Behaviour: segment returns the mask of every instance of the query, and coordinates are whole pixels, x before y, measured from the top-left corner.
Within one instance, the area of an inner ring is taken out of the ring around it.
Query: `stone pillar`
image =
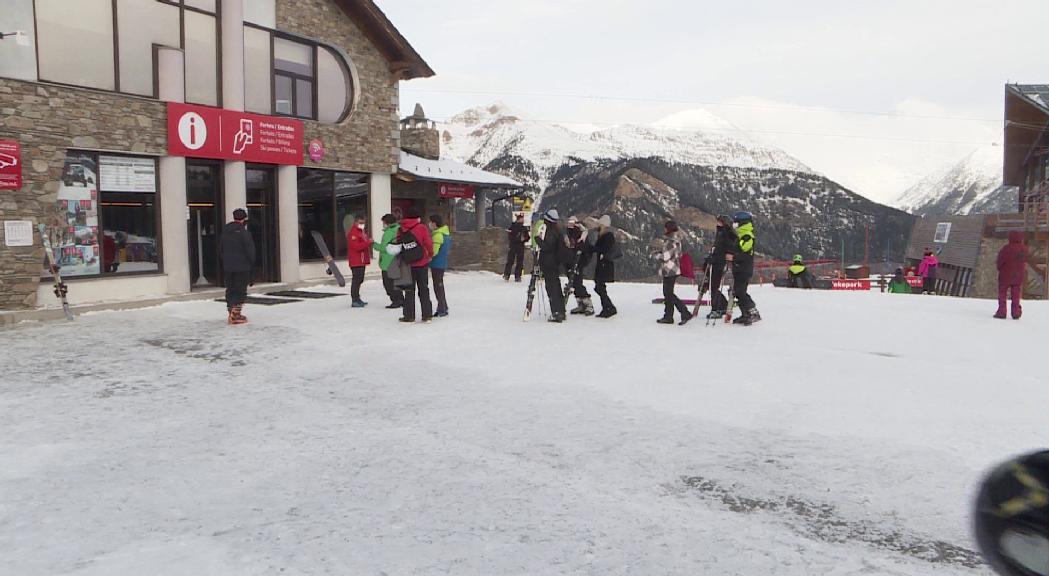
[[[486,205],[485,207],[486,190],[482,188],[478,188],[475,193],[475,214],[477,231],[479,232],[484,229],[486,222]]]
[[[381,238],[381,234],[383,227],[381,219],[383,215],[392,212],[392,180],[390,174],[384,174],[374,173],[370,175],[370,194],[369,198],[371,235],[375,239]]]
[[[159,181],[160,191],[162,254],[164,271],[167,277],[167,293],[172,294],[188,293],[190,288],[189,244],[187,222],[188,209],[187,203],[186,161],[184,157],[165,156],[159,159]],[[185,90],[184,52],[169,48],[160,48],[157,53],[158,65],[158,94],[161,101],[184,103]]]
[[[222,108],[244,112],[244,55],[243,32],[243,0],[221,0],[221,46]],[[245,208],[246,202],[245,163],[227,160],[224,164],[224,198],[226,221],[232,220],[232,211],[237,208]]]
[[[278,168],[277,177],[277,187],[278,221],[280,245],[280,257],[281,281],[291,283],[300,281],[299,252],[297,190],[297,167],[293,165],[283,165]]]

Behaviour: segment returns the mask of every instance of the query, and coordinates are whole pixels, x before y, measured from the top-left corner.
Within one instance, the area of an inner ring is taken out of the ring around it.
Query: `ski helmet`
[[[802,263],[803,261],[803,257],[800,255],[794,255],[793,260],[794,263]]]
[[[733,221],[741,223],[746,222],[750,222],[753,220],[753,216],[750,212],[746,211],[739,211],[734,214]]]
[[[983,555],[995,570],[1006,576],[1049,576],[1049,450],[1019,456],[1003,463],[990,472],[981,484],[975,504],[974,525],[975,538]]]

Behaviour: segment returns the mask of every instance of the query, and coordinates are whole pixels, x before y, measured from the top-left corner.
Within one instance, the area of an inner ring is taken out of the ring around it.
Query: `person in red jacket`
[[[347,235],[347,244],[348,264],[352,273],[351,287],[352,307],[361,308],[368,304],[360,298],[360,289],[364,280],[366,266],[370,263],[372,247],[372,240],[365,230],[365,220],[363,216],[357,215]]]
[[[420,303],[422,314],[422,322],[427,323],[432,321],[433,311],[429,288],[429,264],[433,256],[433,247],[432,238],[429,228],[422,223],[418,210],[412,208],[407,210],[405,218],[400,221],[400,228],[395,243],[391,243],[387,248],[388,252],[403,258],[403,254],[411,250],[410,245],[412,241],[411,235],[421,248],[421,257],[417,260],[408,262],[411,269],[412,279],[412,285],[406,288],[404,294],[403,315],[399,322],[410,323],[415,322],[415,297],[417,292]]]
[[[1022,308],[1020,303],[1023,286],[1025,278],[1028,254],[1028,248],[1023,242],[1023,233],[1019,231],[1011,231],[1008,235],[1009,243],[999,251],[997,258],[997,268],[999,273],[998,284],[998,309],[994,317],[1001,319],[1006,319],[1006,305],[1007,295],[1011,295],[1012,305],[1011,310],[1012,318],[1019,319],[1022,313]]]

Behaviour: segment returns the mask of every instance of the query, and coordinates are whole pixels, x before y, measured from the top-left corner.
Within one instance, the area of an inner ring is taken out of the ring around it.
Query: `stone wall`
[[[440,138],[439,133],[436,129],[424,128],[402,128],[400,131],[400,145],[402,149],[414,155],[433,160],[439,159],[440,155]]]
[[[18,140],[21,144],[23,165],[23,186],[21,190],[6,190],[0,193],[0,220],[29,220],[50,226],[58,224],[55,204],[67,149],[108,150],[159,155],[166,151],[166,133],[164,104],[154,100],[104,92],[4,79],[0,79],[0,139]],[[3,230],[0,226],[0,309],[13,310],[35,308],[37,287],[43,264],[44,252],[38,236],[33,247],[6,247],[2,239]]]
[[[450,255],[450,267],[455,270],[482,270],[502,274],[504,270],[508,248],[508,241],[505,229],[496,227],[488,227],[479,232],[453,232],[453,249]],[[525,273],[530,272],[532,264],[530,251],[526,251],[525,264]]]
[[[398,84],[389,71],[388,62],[357,26],[332,0],[277,0],[277,29],[298,34],[337,46],[347,54],[356,67],[360,83],[357,108],[342,124],[333,125],[304,120],[306,141],[317,138],[325,144],[325,158],[319,163],[311,162],[307,152],[304,162],[306,166],[334,168],[345,170],[391,174],[396,172],[399,158]]]

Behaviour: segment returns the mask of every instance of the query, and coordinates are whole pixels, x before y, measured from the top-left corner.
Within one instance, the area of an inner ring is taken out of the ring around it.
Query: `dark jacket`
[[[219,243],[219,252],[224,272],[249,272],[253,270],[255,262],[255,244],[252,236],[244,223],[233,221],[224,226]]]
[[[516,221],[512,223],[507,231],[509,243],[511,247],[523,247],[528,241],[530,237],[529,229],[522,223]]]
[[[1022,285],[1025,280],[1028,252],[1028,248],[1023,242],[1023,233],[1018,231],[1010,231],[1008,237],[1010,242],[999,251],[996,262],[999,275],[998,281],[999,285],[1006,286]]]
[[[563,254],[566,248],[563,235],[559,225],[551,222],[547,222],[542,237],[537,240],[540,251],[539,256],[539,264],[545,275],[558,275],[563,258]]]
[[[721,226],[716,229],[714,244],[712,251],[709,258],[709,264],[716,266],[723,266],[726,261],[726,254],[733,250],[733,248],[736,243],[736,237],[733,229],[728,226]]]
[[[615,235],[611,230],[607,230],[600,234],[593,248],[593,252],[596,254],[597,262],[594,274],[594,280],[597,282],[612,283],[615,281],[615,262],[606,257],[614,250],[616,243]]]

